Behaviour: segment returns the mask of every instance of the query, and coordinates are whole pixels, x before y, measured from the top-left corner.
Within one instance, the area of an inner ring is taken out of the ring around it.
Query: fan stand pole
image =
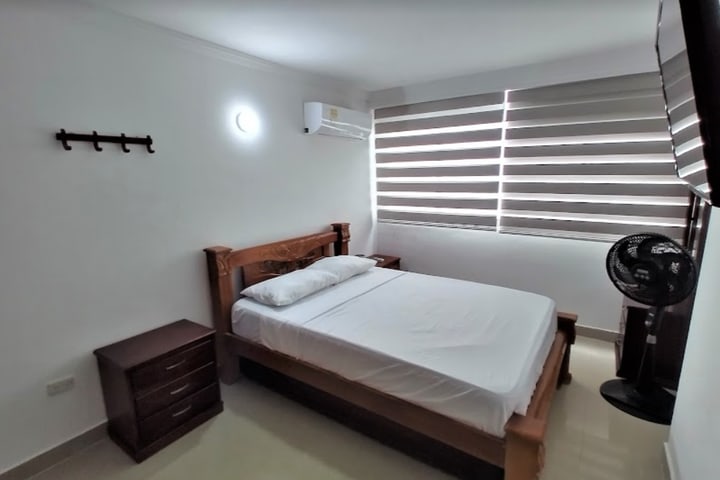
[[[645,324],[647,333],[639,370],[635,385],[636,390],[640,393],[648,393],[653,387],[653,382],[655,371],[655,352],[657,340],[656,335],[660,328],[664,312],[664,309],[660,307],[654,307],[649,309]]]
[[[633,416],[656,423],[667,425],[671,423],[676,398],[654,382],[656,335],[662,319],[663,310],[660,306],[650,309],[646,321],[647,335],[640,367],[637,378],[633,381],[622,379],[616,379],[607,381],[602,384],[600,390],[603,397],[615,407]]]

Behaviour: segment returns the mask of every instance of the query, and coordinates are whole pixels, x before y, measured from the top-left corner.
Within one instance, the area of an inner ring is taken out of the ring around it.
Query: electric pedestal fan
[[[654,382],[656,336],[661,323],[665,307],[678,303],[687,298],[695,288],[697,280],[697,270],[693,259],[685,249],[668,237],[652,233],[641,233],[624,237],[614,244],[607,255],[606,264],[608,275],[615,286],[626,296],[650,307],[645,323],[647,334],[638,375],[635,380],[614,379],[603,383],[600,389],[602,396],[616,408],[642,419],[661,424],[670,424],[676,398]]]

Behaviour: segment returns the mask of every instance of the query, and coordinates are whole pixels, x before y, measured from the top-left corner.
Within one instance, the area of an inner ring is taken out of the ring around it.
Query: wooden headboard
[[[225,334],[231,332],[231,314],[232,306],[240,289],[236,282],[236,270],[240,269],[240,278],[244,287],[305,267],[324,256],[347,255],[350,236],[349,223],[332,223],[332,231],[304,236],[238,250],[222,246],[215,246],[204,249],[207,259],[211,295],[213,322],[217,332],[218,362],[222,373],[222,362],[229,357],[226,353]]]

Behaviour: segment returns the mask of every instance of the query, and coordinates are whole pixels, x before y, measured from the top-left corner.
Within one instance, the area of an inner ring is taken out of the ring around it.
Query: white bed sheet
[[[268,307],[246,297],[237,301],[232,310],[232,327],[235,334],[371,387],[479,428],[495,436],[504,437],[504,425],[514,412],[525,414],[552,343],[556,329],[555,304],[551,299],[531,293],[471,282],[378,268],[365,273],[285,307]]]

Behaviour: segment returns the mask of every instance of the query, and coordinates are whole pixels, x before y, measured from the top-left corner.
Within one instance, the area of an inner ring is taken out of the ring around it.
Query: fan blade
[[[630,286],[636,287],[639,284],[630,271],[626,269],[619,269],[616,264],[613,269],[613,274],[616,279]]]
[[[651,260],[654,255],[653,251],[660,245],[664,243],[662,238],[650,237],[641,241],[638,247],[638,257],[644,260]]]
[[[629,266],[639,259],[637,249],[632,243],[628,242],[621,243],[622,240],[615,245],[615,255],[619,262],[625,265]]]

